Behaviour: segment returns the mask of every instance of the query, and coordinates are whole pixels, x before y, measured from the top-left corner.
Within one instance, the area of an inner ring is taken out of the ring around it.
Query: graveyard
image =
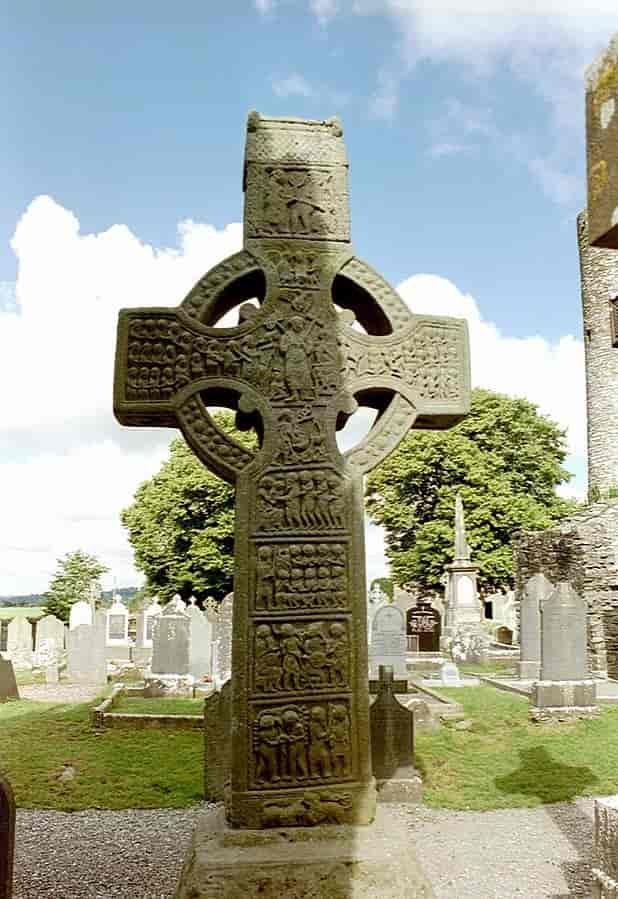
[[[587,497],[579,501],[558,491],[568,480],[565,430],[522,396],[507,396],[475,385],[474,317],[415,310],[352,243],[352,147],[341,120],[247,112],[242,169],[243,216],[231,252],[219,253],[163,305],[152,281],[115,309],[115,345],[105,344],[109,416],[126,455],[172,431],[179,435],[118,516],[145,582],[140,588],[101,590],[108,566],[78,549],[62,558],[46,592],[0,602],[0,899],[232,899],[279,896],[283,899],[516,899],[614,899],[618,894],[618,329],[618,33],[585,74],[587,206],[573,223],[573,249],[579,263],[585,377]],[[380,577],[367,577],[375,562],[367,514],[383,529],[385,546]],[[178,494],[169,489],[175,465],[185,478]]]

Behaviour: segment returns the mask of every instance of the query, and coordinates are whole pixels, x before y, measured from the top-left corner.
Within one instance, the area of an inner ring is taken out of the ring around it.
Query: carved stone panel
[[[255,570],[256,583],[254,595],[256,612],[302,611],[309,609],[339,609],[347,607],[347,578],[346,547],[344,543],[334,542],[287,542],[257,542],[255,550],[256,555]]]
[[[341,477],[329,469],[312,468],[303,470],[269,471],[262,476],[258,483],[257,494],[257,518],[260,531],[282,532],[287,530],[311,532],[316,531],[342,530],[345,526],[345,512],[343,483]]]

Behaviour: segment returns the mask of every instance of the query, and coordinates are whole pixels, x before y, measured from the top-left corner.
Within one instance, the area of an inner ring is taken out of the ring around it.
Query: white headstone
[[[444,686],[461,686],[461,682],[458,667],[454,662],[445,662],[441,667],[441,681]]]
[[[72,630],[82,625],[86,625],[91,626],[93,623],[93,613],[91,604],[84,600],[80,600],[72,604],[70,609],[69,620],[69,629]]]
[[[216,633],[216,638],[214,660],[214,676],[216,688],[220,689],[225,682],[231,678],[232,654],[232,625],[234,596],[231,592],[224,599],[220,605]]]
[[[119,594],[116,594],[112,606],[106,610],[106,644],[109,646],[129,646],[128,628],[129,614]]]
[[[212,625],[205,615],[195,604],[195,598],[191,597],[189,606],[185,609],[191,620],[189,654],[189,673],[199,680],[206,675],[210,676],[212,672],[211,664],[212,660]]]
[[[386,604],[377,610],[372,623],[372,636],[370,656],[370,667],[372,676],[377,677],[380,665],[393,667],[394,678],[407,678],[406,655],[407,643],[404,612],[397,606]]]

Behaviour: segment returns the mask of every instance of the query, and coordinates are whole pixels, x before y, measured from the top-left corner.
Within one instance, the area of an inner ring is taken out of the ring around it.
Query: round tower
[[[587,214],[584,210],[577,218],[585,351],[588,456],[588,501],[618,497],[618,251],[589,247]]]

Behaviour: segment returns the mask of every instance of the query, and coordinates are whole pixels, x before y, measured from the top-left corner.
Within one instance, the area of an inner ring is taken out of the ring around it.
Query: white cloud
[[[118,517],[139,484],[159,468],[172,432],[162,429],[121,428],[111,413],[111,388],[117,314],[120,306],[175,305],[203,272],[241,246],[241,226],[233,223],[222,230],[191,221],[179,225],[179,248],[158,251],[140,241],[124,226],[118,224],[99,234],[81,235],[76,217],[48,197],[39,197],[32,203],[18,224],[13,243],[19,264],[16,286],[17,310],[0,309],[0,381],[3,385],[3,441],[0,445],[0,493],[4,510],[0,522],[0,595],[45,590],[57,558],[78,547],[96,554],[112,568],[107,583],[115,576],[119,585],[137,581],[130,550]],[[568,336],[552,343],[539,336],[511,339],[483,318],[474,299],[447,280],[434,275],[415,275],[400,285],[400,292],[413,311],[466,317],[471,329],[473,383],[530,398],[568,430],[571,453],[581,461],[585,453],[583,349],[580,341]],[[384,574],[384,556],[378,528],[367,531],[369,578]],[[354,416],[344,440],[357,439],[370,424],[366,415]]]
[[[194,282],[212,265],[241,247],[242,225],[233,223],[220,231],[211,226],[187,221],[178,225],[178,249],[156,250],[140,241],[123,225],[115,225],[100,234],[81,235],[76,217],[47,196],[35,199],[18,224],[12,244],[19,260],[15,292],[18,308],[0,306],[0,381],[2,385],[3,425],[0,443],[0,493],[4,512],[0,521],[0,594],[44,590],[57,557],[78,547],[96,554],[113,567],[118,583],[135,581],[130,552],[118,516],[140,482],[157,470],[173,432],[163,429],[120,428],[112,414],[113,359],[118,308],[142,305],[177,305]]]
[[[310,0],[310,7],[312,12],[316,17],[321,25],[325,25],[333,18],[336,16],[339,10],[339,4],[338,0]]]
[[[255,7],[260,14],[265,15],[273,11],[275,7],[275,0],[254,0]]]
[[[292,73],[289,75],[279,79],[273,79],[272,84],[274,93],[279,97],[286,98],[292,96],[313,97],[315,94],[315,90],[303,76],[297,73]]]

